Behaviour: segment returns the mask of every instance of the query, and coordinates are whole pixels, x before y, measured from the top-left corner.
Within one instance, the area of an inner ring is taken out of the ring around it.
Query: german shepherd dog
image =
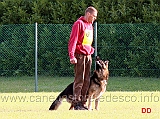
[[[95,101],[95,109],[98,110],[99,100],[102,95],[106,90],[107,80],[108,82],[109,74],[108,65],[109,61],[105,61],[101,60],[100,59],[97,55],[96,60],[96,69],[93,73],[93,74],[90,79],[90,84],[87,95],[88,99],[88,108],[86,109],[91,110],[92,110],[92,109],[91,103],[93,98]],[[65,90],[61,92],[56,99],[51,105],[49,109],[50,110],[57,110],[60,105],[61,104],[63,99],[64,99],[68,100],[66,101],[72,104],[71,105],[70,110],[74,108],[73,99],[73,83],[72,83],[68,85]]]

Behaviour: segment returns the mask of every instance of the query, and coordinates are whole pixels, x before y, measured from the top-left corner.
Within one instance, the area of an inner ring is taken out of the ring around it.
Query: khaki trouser
[[[77,59],[77,65],[76,63],[74,67],[75,75],[73,90],[74,98],[75,100],[73,101],[78,102],[84,102],[84,104],[87,100],[86,98],[88,89],[90,84],[90,73],[92,61],[92,59],[91,55],[86,55],[76,54],[75,56]]]

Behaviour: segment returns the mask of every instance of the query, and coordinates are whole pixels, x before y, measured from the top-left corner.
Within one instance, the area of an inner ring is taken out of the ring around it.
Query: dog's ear
[[[108,59],[107,61],[106,59],[105,63],[109,63]]]
[[[96,56],[96,61],[99,61],[100,59],[100,57],[98,56]]]
[[[106,64],[104,65],[108,65],[109,63],[109,61],[107,59],[104,63]]]

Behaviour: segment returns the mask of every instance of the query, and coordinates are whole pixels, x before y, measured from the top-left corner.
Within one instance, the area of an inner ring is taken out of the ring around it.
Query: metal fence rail
[[[97,54],[103,59],[108,59],[110,62],[109,67],[111,76],[129,76],[156,77],[160,77],[160,25],[156,24],[97,24]],[[13,25],[4,25],[0,26],[0,76],[19,76],[26,75],[31,76],[35,75],[35,24],[15,24]],[[73,76],[73,66],[69,62],[68,52],[67,47],[72,25],[70,24],[38,24],[37,28],[38,40],[38,46],[37,48],[38,52],[37,56],[38,66],[38,75],[61,76]],[[93,67],[94,70],[94,64]]]

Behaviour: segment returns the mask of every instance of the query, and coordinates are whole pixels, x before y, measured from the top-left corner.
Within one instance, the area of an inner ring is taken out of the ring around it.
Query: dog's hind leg
[[[98,110],[99,110],[99,98],[97,99],[95,99],[95,109]]]
[[[92,110],[92,99],[93,95],[91,95],[90,97],[89,95],[88,104],[88,110]]]

